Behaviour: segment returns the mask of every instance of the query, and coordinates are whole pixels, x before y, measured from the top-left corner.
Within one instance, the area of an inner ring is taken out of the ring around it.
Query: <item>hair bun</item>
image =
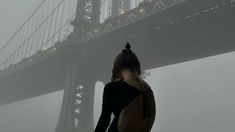
[[[125,49],[130,50],[131,48],[131,46],[128,41],[125,46]]]

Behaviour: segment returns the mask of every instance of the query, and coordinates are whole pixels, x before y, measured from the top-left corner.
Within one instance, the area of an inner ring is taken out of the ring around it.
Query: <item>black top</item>
[[[133,86],[122,80],[117,81],[111,82],[110,82],[105,85],[103,94],[102,109],[101,114],[96,127],[95,130],[95,132],[106,132],[107,127],[109,126],[111,114],[112,113],[114,114],[114,118],[108,130],[108,132],[118,132],[117,129],[117,125],[120,112],[121,114],[122,109],[126,107],[134,98],[141,94],[141,91],[140,91],[136,88]]]

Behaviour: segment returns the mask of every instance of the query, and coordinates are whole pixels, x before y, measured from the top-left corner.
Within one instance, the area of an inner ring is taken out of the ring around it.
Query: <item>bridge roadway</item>
[[[142,64],[142,69],[144,70],[197,59],[233,51],[235,50],[235,0],[187,0],[187,1],[163,11],[147,16],[143,19],[139,20],[89,41],[81,44],[75,35],[69,37],[69,39],[61,43],[56,44],[56,46],[39,53],[30,58],[23,61],[16,65],[12,66],[5,70],[0,72],[0,105],[6,104],[56,91],[64,89],[65,83],[65,65],[66,61],[73,60],[77,66],[82,79],[97,78],[97,81],[106,81],[110,79],[113,60],[115,56],[119,53],[127,41],[131,43],[133,49],[139,57]]]

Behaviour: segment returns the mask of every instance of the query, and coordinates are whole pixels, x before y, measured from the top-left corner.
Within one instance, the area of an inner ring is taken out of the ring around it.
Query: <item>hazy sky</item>
[[[154,92],[157,104],[157,117],[152,132],[230,132],[234,132],[235,130],[234,124],[235,120],[235,80],[234,82],[235,74],[235,52],[231,52],[226,54],[210,57],[188,62],[168,66],[152,69],[150,70],[152,75],[146,78]],[[57,91],[59,92],[49,93],[45,95],[17,102],[6,105],[0,106],[0,132],[54,132],[57,122],[61,105],[63,91]],[[95,97],[95,124],[100,116],[103,87],[103,83],[97,81],[95,89],[96,94]]]
[[[234,132],[235,130],[234,124],[235,120],[235,56],[235,52],[225,54],[187,62],[163,67],[162,67],[151,70],[151,76],[146,79],[154,91],[157,102],[157,118],[153,130],[159,132]],[[0,132],[53,132],[56,126],[59,114],[63,92],[64,91],[60,91],[21,101],[6,105],[0,106]],[[0,0],[0,46],[9,39],[9,38],[32,12],[40,2],[42,0]],[[96,86],[95,105],[95,124],[99,117],[101,109],[101,99],[103,87],[102,83],[98,82]]]
[[[30,15],[39,4],[42,0],[0,0],[0,46],[4,44],[16,31]]]

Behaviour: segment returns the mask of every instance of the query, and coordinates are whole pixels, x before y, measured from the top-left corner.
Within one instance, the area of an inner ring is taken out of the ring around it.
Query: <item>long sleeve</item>
[[[94,132],[105,132],[110,122],[110,118],[112,111],[111,112],[110,98],[110,94],[108,90],[108,85],[106,84],[104,88],[103,94],[102,109],[101,114],[98,121],[97,125]]]

